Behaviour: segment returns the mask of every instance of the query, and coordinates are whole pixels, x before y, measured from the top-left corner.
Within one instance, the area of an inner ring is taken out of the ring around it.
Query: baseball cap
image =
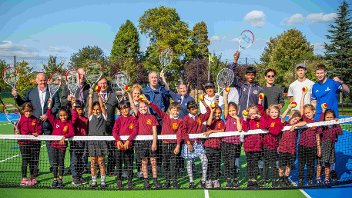
[[[305,63],[300,63],[296,65],[296,69],[298,69],[300,67],[304,69],[306,69],[306,67]]]
[[[210,87],[208,88],[212,87],[216,87],[215,86],[212,82],[209,82],[205,83],[204,87],[206,88]]]

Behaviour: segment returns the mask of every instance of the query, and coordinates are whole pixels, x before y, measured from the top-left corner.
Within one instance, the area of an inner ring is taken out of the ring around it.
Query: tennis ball
[[[139,98],[140,101],[144,101],[146,99],[144,95],[140,95]]]
[[[225,89],[226,92],[230,92],[230,87],[228,86],[226,86]]]
[[[324,109],[326,109],[328,106],[328,104],[326,103],[324,103],[320,106]]]
[[[210,106],[211,108],[215,108],[216,105],[215,104],[211,104]]]
[[[118,149],[120,150],[124,150],[124,146],[120,144],[118,144]]]
[[[243,116],[248,116],[248,114],[249,114],[247,110],[243,110],[242,113]]]
[[[101,86],[97,85],[95,87],[95,91],[98,92],[100,92],[101,88]]]
[[[263,100],[264,98],[264,93],[260,93],[259,95],[259,99]]]
[[[130,90],[129,86],[126,86],[124,87],[125,91],[129,91]]]
[[[297,103],[293,101],[293,102],[290,103],[292,108],[295,108],[297,105]]]
[[[204,95],[202,94],[199,95],[199,100],[204,100]]]
[[[302,89],[303,92],[307,92],[308,91],[308,87],[306,86],[305,85]]]

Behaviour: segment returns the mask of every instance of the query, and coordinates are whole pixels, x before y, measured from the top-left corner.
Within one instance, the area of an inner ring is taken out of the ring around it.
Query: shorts
[[[279,165],[280,167],[287,166],[291,168],[292,169],[294,165],[295,159],[295,155],[294,155],[290,153],[279,153]]]
[[[140,160],[144,158],[156,157],[157,156],[157,152],[151,150],[152,145],[152,141],[144,140],[142,141],[136,141],[135,143],[135,147],[136,157]]]

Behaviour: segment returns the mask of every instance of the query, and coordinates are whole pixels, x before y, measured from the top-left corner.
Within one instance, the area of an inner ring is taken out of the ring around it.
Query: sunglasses
[[[266,77],[270,78],[274,78],[276,76],[274,75],[267,75]]]

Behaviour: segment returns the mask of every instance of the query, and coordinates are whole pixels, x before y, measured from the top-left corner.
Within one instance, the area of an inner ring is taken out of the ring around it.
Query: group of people
[[[187,85],[182,83],[177,86],[177,94],[170,89],[164,73],[159,73],[163,84],[159,84],[159,74],[153,71],[148,74],[149,84],[144,88],[136,83],[125,94],[128,99],[119,101],[116,93],[112,91],[105,76],[97,82],[101,90],[95,91],[85,81],[85,72],[83,68],[78,69],[80,88],[72,96],[65,87],[60,98],[58,92],[50,99],[46,76],[43,72],[36,75],[37,87],[30,90],[22,97],[17,94],[17,90],[13,88],[12,93],[18,105],[21,105],[21,116],[16,133],[37,136],[42,134],[63,136],[60,141],[46,141],[50,166],[54,179],[51,187],[58,188],[63,187],[64,162],[67,145],[66,139],[75,136],[113,136],[116,141],[69,141],[72,178],[72,185],[79,185],[89,183],[82,177],[88,160],[87,152],[90,158],[91,188],[97,188],[98,167],[100,176],[100,188],[106,188],[106,177],[115,175],[118,190],[124,188],[122,175],[126,174],[128,190],[133,188],[133,164],[135,159],[144,179],[144,188],[150,189],[148,163],[150,160],[153,184],[156,189],[173,187],[179,188],[178,178],[179,168],[185,166],[189,180],[189,188],[195,188],[194,173],[194,159],[199,158],[202,166],[201,186],[205,188],[221,188],[220,178],[221,166],[223,162],[223,173],[227,188],[239,188],[240,157],[243,146],[247,163],[247,186],[257,188],[260,184],[256,179],[261,175],[261,183],[278,187],[287,187],[291,185],[288,178],[298,155],[298,186],[304,185],[304,169],[307,165],[307,183],[312,186],[316,167],[316,183],[322,183],[321,176],[324,167],[324,182],[328,185],[335,160],[334,145],[342,131],[340,125],[304,128],[308,123],[338,119],[338,108],[337,103],[339,91],[349,92],[349,88],[339,78],[329,79],[324,64],[316,65],[317,84],[309,80],[305,77],[306,69],[305,64],[298,64],[296,68],[297,80],[290,85],[288,92],[291,103],[280,117],[280,112],[284,105],[283,92],[281,88],[275,85],[276,70],[268,69],[265,73],[266,84],[262,87],[256,84],[256,68],[246,67],[245,82],[241,82],[237,76],[231,89],[223,91],[223,97],[216,93],[214,84],[210,81],[204,85],[205,94],[199,97],[199,104],[189,95]],[[22,178],[21,185],[26,186],[36,185],[37,181],[40,146],[39,141],[19,140],[19,145],[22,156]],[[176,135],[176,138],[165,138],[158,140],[157,135]],[[147,140],[134,140],[137,135],[149,135]],[[247,133],[258,129],[267,130],[267,133]],[[239,54],[236,52],[232,70],[236,67]],[[161,166],[164,180],[163,186],[159,181]],[[224,137],[214,137],[210,134],[224,132]],[[192,134],[204,134],[206,138],[193,138]],[[226,135],[226,132],[239,131],[240,135]],[[30,166],[30,177],[27,177],[27,166]],[[115,120],[116,107],[120,115]],[[296,145],[299,133],[300,137],[297,150]]]

